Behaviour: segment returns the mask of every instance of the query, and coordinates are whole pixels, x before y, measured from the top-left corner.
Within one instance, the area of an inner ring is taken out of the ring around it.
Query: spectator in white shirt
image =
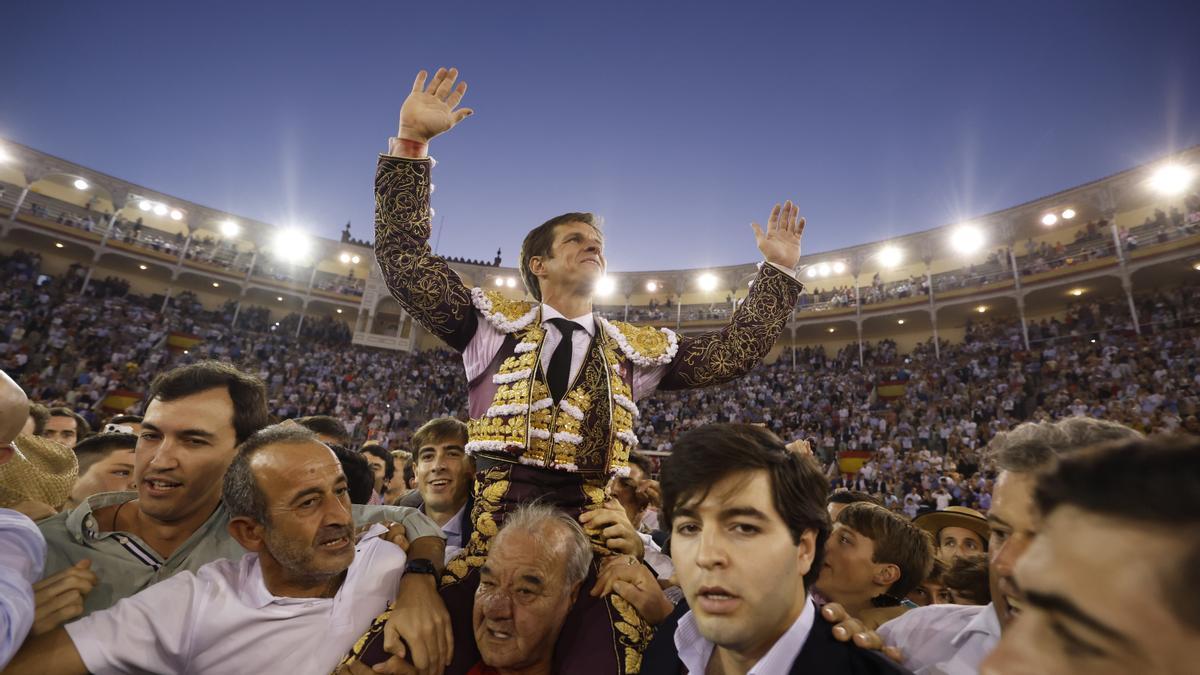
[[[379,537],[386,529],[375,525],[357,543],[346,480],[336,456],[308,430],[279,424],[256,433],[242,445],[225,478],[221,497],[230,514],[229,531],[249,553],[239,560],[217,560],[193,572],[181,572],[106,609],[28,642],[11,665],[15,674],[173,672],[214,673],[247,672],[330,672],[396,594],[406,558],[402,549]]]
[[[22,513],[8,509],[0,509],[0,670],[6,665],[28,634],[35,618],[35,605],[33,583],[40,578],[47,545],[35,524]],[[30,406],[26,396],[19,386],[0,370],[0,465],[9,462],[16,450],[11,444],[21,430],[27,419]]]
[[[1195,652],[1200,640],[1200,598],[1196,562],[1200,557],[1200,444],[1194,437],[1183,436],[1136,441],[1086,450],[1061,459],[1056,469],[1038,478],[1034,491],[1037,510],[1044,521],[1038,536],[1017,566],[1016,575],[1025,599],[1020,619],[1007,628],[999,646],[984,663],[982,672],[991,675],[1035,672],[1046,675],[1081,673],[1096,675],[1135,673],[1183,674],[1196,672]]]
[[[1118,424],[1085,417],[1073,417],[1056,422],[1030,422],[995,437],[989,446],[990,457],[1000,471],[994,487],[992,504],[987,516],[990,532],[988,554],[991,603],[981,606],[938,605],[916,609],[881,626],[878,631],[886,645],[899,647],[904,653],[904,665],[917,674],[974,675],[985,657],[994,649],[1001,635],[1021,610],[1021,593],[1013,575],[1014,568],[1038,533],[1032,488],[1039,473],[1054,466],[1060,455],[1104,441],[1139,437],[1138,432]]]

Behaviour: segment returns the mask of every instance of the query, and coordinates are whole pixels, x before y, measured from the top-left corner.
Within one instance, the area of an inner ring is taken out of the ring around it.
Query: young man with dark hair
[[[329,673],[400,589],[412,572],[405,552],[385,539],[385,528],[375,524],[358,540],[346,479],[333,452],[311,432],[295,425],[276,425],[257,432],[241,445],[222,481],[222,503],[228,514],[227,531],[248,553],[207,563],[195,571],[178,573],[104,610],[28,641],[11,666],[12,672],[42,675],[127,672],[150,673]],[[411,641],[413,657],[427,653],[427,644]]]
[[[363,445],[360,454],[369,466],[372,473],[374,492],[382,497],[394,476],[394,464],[391,456],[381,445]]]
[[[349,449],[352,439],[344,424],[338,419],[332,416],[324,415],[313,415],[304,417],[296,418],[293,421],[315,433],[323,442]]]
[[[947,570],[947,565],[935,556],[929,573],[923,581],[907,594],[906,599],[918,606],[922,607],[931,605],[952,603],[952,599],[944,584],[944,576]]]
[[[845,507],[851,504],[863,502],[873,504],[881,507],[885,506],[880,501],[866,492],[857,490],[840,489],[831,493],[828,499],[827,508],[831,522],[836,522],[838,516]]]
[[[1037,479],[1034,487],[1036,510],[1043,519],[1041,529],[1017,565],[1015,575],[1025,599],[1020,618],[1007,629],[1000,644],[983,665],[982,672],[991,675],[1035,672],[1044,675],[1083,673],[1098,675],[1137,673],[1180,674],[1196,672],[1196,650],[1200,642],[1200,442],[1193,435],[1126,442],[1095,448],[1061,459],[1053,470]]]
[[[92,434],[92,430],[89,423],[77,413],[66,407],[55,407],[48,410],[49,415],[44,430],[40,435],[68,447],[72,447]]]
[[[831,625],[820,619],[808,592],[820,573],[824,547],[830,531],[826,509],[828,484],[814,458],[789,451],[778,437],[763,428],[746,424],[709,424],[679,437],[662,470],[664,519],[672,533],[671,552],[685,600],[659,628],[642,663],[642,672],[667,675],[681,672],[738,675],[750,673],[903,673],[881,655],[834,639]]]
[[[960,605],[987,605],[991,600],[986,555],[966,555],[953,557],[943,577],[944,586],[949,593],[953,603]]]
[[[629,471],[628,456],[638,443],[633,432],[637,401],[658,389],[698,388],[735,380],[760,363],[787,324],[802,288],[795,272],[804,222],[791,202],[774,207],[765,230],[753,223],[756,241],[765,260],[747,295],[723,330],[683,337],[667,329],[609,321],[593,313],[592,294],[605,273],[604,238],[590,213],[567,213],[546,221],[527,236],[520,258],[521,275],[534,302],[514,301],[493,290],[467,287],[445,261],[432,254],[428,242],[431,218],[429,142],[473,113],[458,106],[467,89],[455,69],[439,69],[426,87],[427,72],[421,71],[401,109],[399,130],[378,162],[376,178],[376,257],[391,293],[415,320],[462,355],[469,387],[469,441],[465,450],[478,456],[480,493],[490,499],[474,504],[475,537],[466,545],[470,554],[448,567],[451,575],[466,585],[462,597],[471,598],[489,538],[508,512],[523,502],[546,498],[573,515],[597,508],[609,478]],[[636,661],[650,631],[643,625],[623,635],[610,624],[610,644],[591,643],[567,650],[580,660],[564,666],[573,673],[622,673]],[[584,597],[576,604],[572,616],[591,616],[585,622],[610,622],[617,608]]]
[[[218,558],[240,559],[246,549],[228,530],[229,513],[222,503],[221,481],[240,444],[268,423],[265,386],[259,378],[217,361],[204,361],[167,371],[154,380],[148,394],[143,426],[134,454],[134,482],[138,491],[91,496],[76,508],[38,523],[50,546],[38,605],[48,607],[64,604],[63,594],[82,594],[82,602],[65,604],[78,610],[59,616],[59,622],[101,610],[149,586],[182,571],[193,571]],[[364,506],[356,513],[364,523],[388,519],[403,523],[408,531],[410,556],[443,563],[443,542],[439,532],[425,517],[408,508]],[[402,614],[432,620],[444,612],[431,579],[415,576],[401,586],[411,592]],[[411,621],[410,636],[424,635],[419,621]]]
[[[373,470],[363,453],[356,452],[347,449],[342,446],[334,444],[329,446],[341,464],[342,470],[346,478],[350,501],[353,504],[365,505],[371,503],[376,494],[374,489],[375,477]]]
[[[459,420],[448,416],[431,420],[420,427],[413,435],[411,442],[415,480],[418,490],[403,503],[417,507],[437,523],[446,537],[446,560],[448,561],[462,549],[473,535],[470,515],[474,485],[474,461],[465,451],[467,440],[467,426]]]
[[[98,433],[80,442],[73,448],[79,463],[79,475],[65,508],[73,509],[93,495],[104,493],[137,490],[133,478],[137,437],[130,433]]]
[[[825,550],[824,564],[816,584],[817,591],[828,600],[840,604],[853,616],[861,618],[867,610],[878,607],[894,607],[928,575],[934,555],[931,537],[904,517],[872,503],[860,502],[848,505],[840,512]]]

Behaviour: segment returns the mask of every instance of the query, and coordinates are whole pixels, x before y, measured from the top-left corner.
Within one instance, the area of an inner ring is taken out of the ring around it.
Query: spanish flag
[[[876,387],[876,391],[879,398],[887,400],[896,399],[904,396],[906,390],[907,380],[885,380],[878,383]]]
[[[167,346],[171,351],[176,352],[187,350],[193,347],[203,341],[200,336],[179,332],[171,332],[167,338]]]
[[[115,389],[107,394],[101,403],[103,409],[107,412],[115,414],[124,412],[143,398],[143,394],[123,389]]]
[[[839,470],[842,474],[847,474],[851,475],[856,474],[870,457],[872,453],[864,451],[842,451],[837,454]]]

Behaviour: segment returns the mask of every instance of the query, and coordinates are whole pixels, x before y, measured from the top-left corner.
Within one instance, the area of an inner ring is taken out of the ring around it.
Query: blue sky
[[[334,237],[348,219],[357,237],[371,237],[373,159],[394,132],[397,112],[417,69],[455,64],[471,86],[466,101],[478,113],[433,145],[440,252],[489,260],[500,246],[509,265],[526,230],[561,211],[592,210],[605,217],[611,270],[660,269],[746,262],[758,258],[748,222],[763,219],[774,202],[794,198],[808,219],[804,251],[815,252],[946,224],[1052,193],[1200,142],[1200,2],[606,2],[433,2],[82,3],[45,0],[8,7],[1,53],[8,77],[0,105],[0,135],[157,189],[230,212]]]

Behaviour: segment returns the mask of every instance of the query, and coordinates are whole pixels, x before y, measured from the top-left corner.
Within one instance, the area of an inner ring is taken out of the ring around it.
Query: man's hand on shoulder
[[[424,157],[428,142],[433,138],[449,130],[474,112],[471,108],[457,108],[467,89],[466,81],[456,83],[458,72],[456,68],[439,68],[427,84],[428,73],[422,69],[417,75],[410,93],[401,107],[398,134],[389,143],[389,154],[407,157]]]
[[[832,631],[835,639],[841,642],[851,641],[856,645],[863,648],[881,652],[897,664],[903,664],[903,654],[899,648],[885,645],[881,636],[874,630],[866,627],[864,623],[853,617],[838,603],[829,603],[821,608],[821,617],[828,622],[834,624]]]
[[[766,261],[788,269],[794,269],[799,262],[801,249],[801,238],[806,220],[798,215],[798,207],[789,200],[782,205],[776,204],[771,212],[765,233],[757,222],[752,223],[758,247]]]

